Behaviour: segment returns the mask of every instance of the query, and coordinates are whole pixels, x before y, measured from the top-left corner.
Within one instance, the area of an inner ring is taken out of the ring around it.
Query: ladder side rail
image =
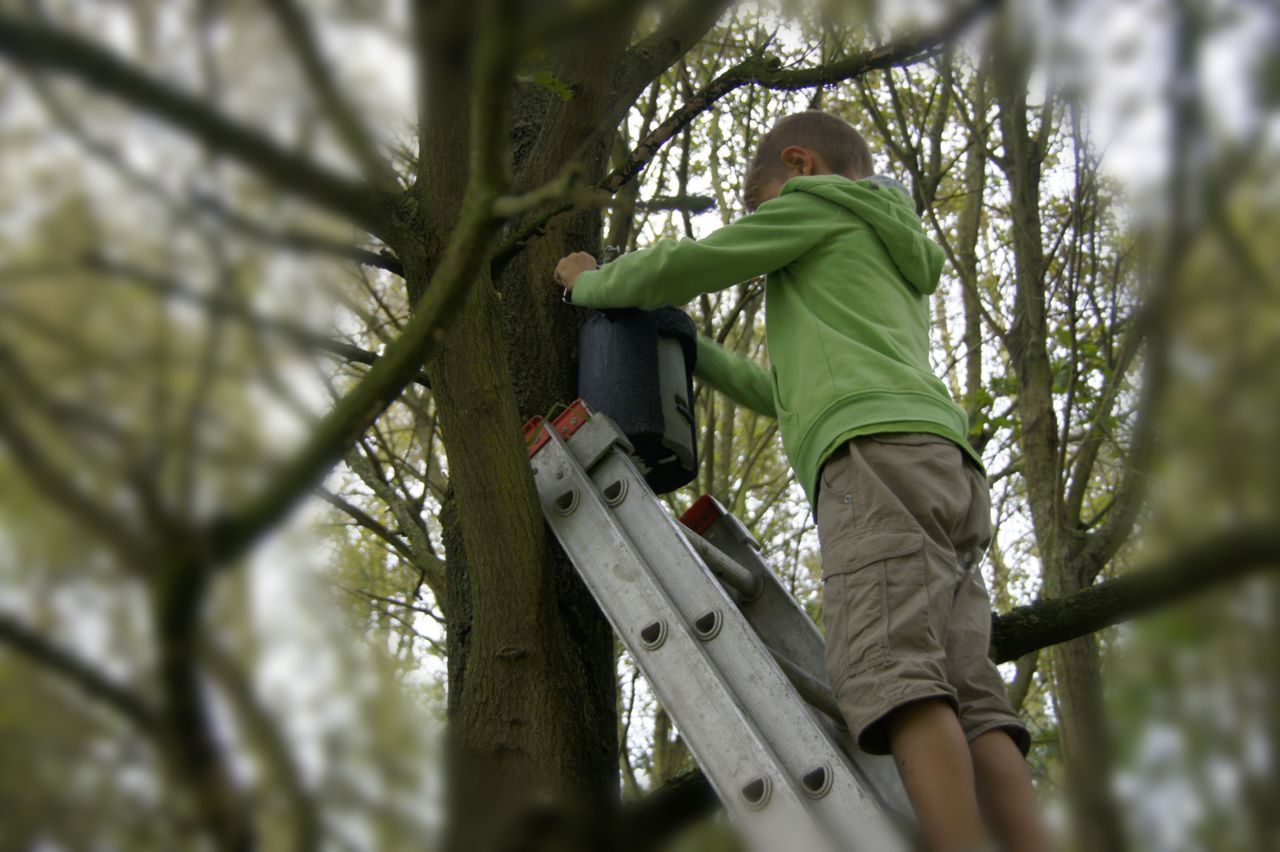
[[[571,557],[588,587],[685,737],[692,752],[748,841],[761,852],[790,848],[836,852],[841,848],[810,815],[805,795],[785,780],[787,773],[768,741],[759,735],[752,720],[742,712],[735,693],[686,619],[651,574],[632,535],[619,525],[605,499],[556,434],[534,458],[539,495],[552,530]],[[767,777],[759,802],[754,803],[747,798],[748,787]],[[625,454],[615,451],[606,454],[636,471]],[[661,622],[660,636],[645,637],[646,627]]]

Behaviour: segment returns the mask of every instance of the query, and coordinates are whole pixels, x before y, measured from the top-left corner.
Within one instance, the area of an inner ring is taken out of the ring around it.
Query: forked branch
[[[721,99],[742,86],[755,85],[777,90],[795,90],[827,85],[856,78],[872,71],[907,65],[924,59],[929,53],[953,39],[978,16],[998,4],[998,0],[976,0],[939,25],[829,64],[807,68],[785,69],[777,58],[752,57],[728,69],[700,90],[641,140],[624,162],[602,182],[601,188],[612,193],[617,191],[640,172],[664,146],[691,122]]]

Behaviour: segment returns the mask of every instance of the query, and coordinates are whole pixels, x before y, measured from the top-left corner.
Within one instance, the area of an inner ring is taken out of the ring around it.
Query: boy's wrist
[[[591,289],[597,276],[592,274],[598,270],[585,270],[577,275],[572,286],[566,289],[566,299],[572,304],[579,306],[592,307],[590,303]]]

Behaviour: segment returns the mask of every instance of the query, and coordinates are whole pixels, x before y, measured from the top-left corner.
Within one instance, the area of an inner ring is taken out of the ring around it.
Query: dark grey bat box
[[[659,494],[670,492],[693,480],[697,472],[696,435],[692,403],[692,377],[696,356],[696,329],[691,319],[682,311],[672,306],[653,311],[620,309],[597,312],[585,323],[579,338],[579,395],[592,410],[605,414],[615,422],[635,447],[637,460],[650,486]]]

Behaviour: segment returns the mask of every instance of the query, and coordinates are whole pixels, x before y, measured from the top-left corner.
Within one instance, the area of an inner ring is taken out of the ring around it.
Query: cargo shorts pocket
[[[824,620],[827,632],[826,658],[831,684],[836,691],[849,678],[868,670],[884,666],[894,659],[936,645],[928,616],[928,590],[923,555],[923,534],[918,532],[886,531],[861,535],[856,540],[841,541],[823,556],[824,596]]]

